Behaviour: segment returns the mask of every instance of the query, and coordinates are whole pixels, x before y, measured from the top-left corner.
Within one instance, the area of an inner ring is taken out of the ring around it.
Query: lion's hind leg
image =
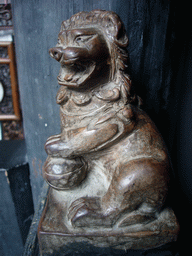
[[[166,163],[160,162],[154,159],[144,158],[142,159],[133,160],[123,165],[118,169],[106,194],[102,199],[102,204],[106,211],[110,210],[114,215],[115,217],[115,225],[119,226],[126,226],[143,223],[147,223],[154,220],[158,215],[161,211],[166,199],[169,177],[167,176],[167,172],[169,167]],[[115,210],[117,214],[114,214]]]
[[[154,208],[155,207],[146,206],[148,205],[144,204],[145,206],[143,207],[142,205],[140,208],[129,213],[123,214],[123,215],[120,219],[119,217],[119,221],[117,221],[116,226],[121,227],[129,226],[137,224],[146,224],[156,219],[157,212],[156,211]]]

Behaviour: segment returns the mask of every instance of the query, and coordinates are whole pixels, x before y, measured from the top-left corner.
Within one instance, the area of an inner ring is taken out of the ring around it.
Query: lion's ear
[[[125,29],[123,24],[121,20],[118,15],[113,12],[108,13],[106,18],[105,16],[105,24],[108,35],[113,37],[114,42],[119,46],[124,48],[128,46],[128,38],[125,32]]]
[[[124,26],[123,26],[121,22],[121,26],[119,26],[117,37],[115,38],[115,42],[118,46],[123,48],[127,47],[129,42],[128,39],[127,35],[126,35]]]

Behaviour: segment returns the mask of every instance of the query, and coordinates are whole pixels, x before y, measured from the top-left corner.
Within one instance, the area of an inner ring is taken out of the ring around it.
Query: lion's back
[[[148,158],[152,158],[157,160],[161,162],[169,162],[167,149],[161,135],[157,129],[155,125],[148,115],[143,111],[137,108],[136,107],[134,111],[135,113],[136,125],[130,134],[126,134],[120,141],[111,147],[108,151],[112,158],[117,159],[117,163],[122,163],[137,159]]]

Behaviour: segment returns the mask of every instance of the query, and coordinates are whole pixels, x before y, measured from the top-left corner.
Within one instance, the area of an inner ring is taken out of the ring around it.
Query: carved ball
[[[73,159],[58,158],[54,157],[55,158],[48,158],[46,162],[45,162],[43,174],[46,181],[47,181],[50,186],[58,190],[67,190],[73,188],[77,186],[85,179],[87,172],[87,163],[81,158],[80,157]]]

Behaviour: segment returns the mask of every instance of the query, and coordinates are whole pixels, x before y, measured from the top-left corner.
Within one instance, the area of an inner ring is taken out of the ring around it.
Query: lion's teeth
[[[69,73],[71,74],[66,74],[64,78],[64,80],[69,82],[70,81],[73,79],[74,74]]]
[[[73,81],[73,82],[77,82],[79,79],[79,77],[76,77]]]

